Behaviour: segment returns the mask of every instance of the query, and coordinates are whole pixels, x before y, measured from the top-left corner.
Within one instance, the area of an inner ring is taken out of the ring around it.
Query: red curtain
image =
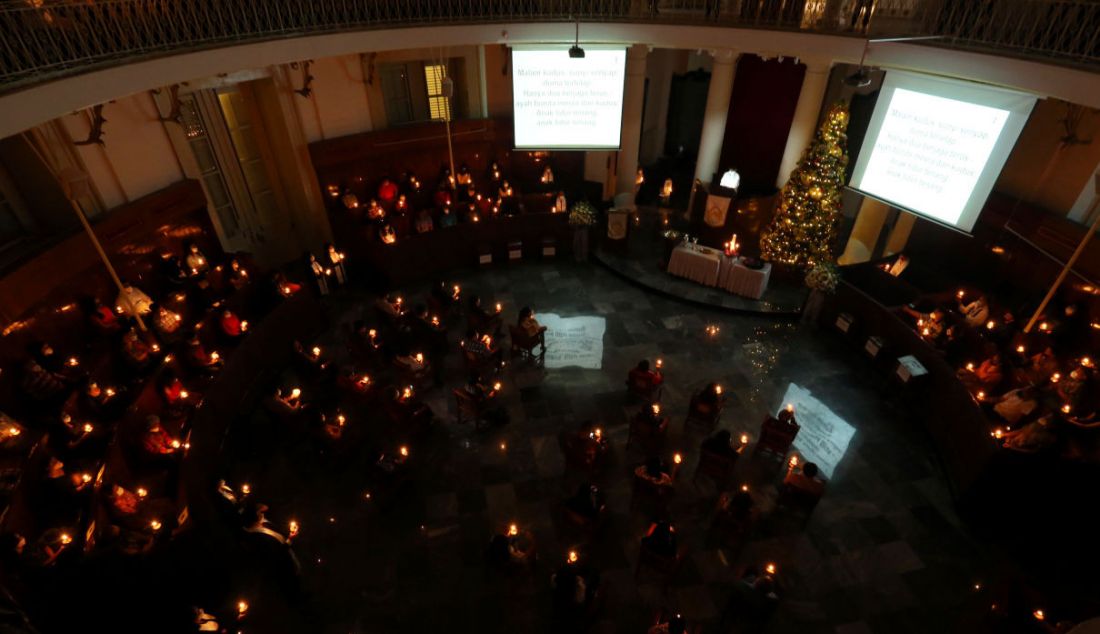
[[[791,59],[766,61],[756,55],[742,54],[738,62],[729,108],[719,169],[737,168],[741,176],[741,191],[743,195],[765,194],[773,191],[805,73],[806,66]]]

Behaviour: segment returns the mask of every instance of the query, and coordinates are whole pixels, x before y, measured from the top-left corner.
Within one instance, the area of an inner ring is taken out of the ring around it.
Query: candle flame
[[[681,454],[679,453],[675,453],[673,457],[673,462],[678,465],[682,463],[683,459]]]
[[[142,487],[138,487],[136,491],[137,496],[140,498],[145,498],[148,494],[147,490],[146,489]]]
[[[90,423],[86,423],[83,425],[83,429],[84,433],[90,433],[92,432],[94,428],[92,424]]]
[[[517,524],[513,523],[509,525],[508,534],[508,535],[513,537],[518,535],[518,528]]]
[[[312,353],[315,358],[320,356],[321,352],[321,348],[316,346],[312,348]]]
[[[250,485],[247,483],[243,483],[241,486],[241,490],[243,494],[247,495],[250,494],[251,490]]]
[[[746,445],[750,442],[750,438],[748,434],[742,434],[740,437],[740,442],[742,445]]]
[[[72,541],[72,537],[67,533],[61,533],[60,540],[63,545],[69,545]]]
[[[162,526],[161,522],[157,519],[153,519],[150,523],[150,527],[154,532],[159,531]]]
[[[797,455],[792,455],[789,461],[789,466],[792,468],[797,467],[799,463],[799,460]]]
[[[774,575],[777,571],[777,567],[774,563],[768,562],[765,567],[765,571],[770,575]]]
[[[500,391],[503,385],[499,382],[495,382],[493,386],[494,391]]]
[[[579,558],[577,552],[573,550],[570,550],[567,559],[568,563],[572,564],[577,562]]]
[[[408,447],[403,445],[399,448],[399,452],[402,457],[408,457],[409,453]]]
[[[296,399],[300,397],[302,392],[300,388],[295,387],[291,391],[291,397],[295,399]]]
[[[249,608],[249,604],[243,600],[239,600],[237,604],[238,618],[243,618],[247,613]]]

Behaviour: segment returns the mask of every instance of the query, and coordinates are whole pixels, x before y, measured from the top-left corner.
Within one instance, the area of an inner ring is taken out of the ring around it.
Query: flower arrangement
[[[839,273],[836,265],[830,262],[821,262],[814,265],[805,276],[805,283],[808,288],[830,294],[834,292],[839,281]]]
[[[569,224],[573,226],[584,227],[595,225],[597,212],[593,206],[585,200],[574,203],[570,212],[568,220]]]

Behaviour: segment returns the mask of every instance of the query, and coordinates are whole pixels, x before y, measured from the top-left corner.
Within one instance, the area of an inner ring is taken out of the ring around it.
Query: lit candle
[[[740,444],[744,446],[745,445],[749,444],[750,440],[750,438],[748,434],[741,434],[740,439]]]
[[[90,482],[92,480],[92,476],[88,473],[82,473],[80,476],[82,482],[86,484]]]
[[[288,532],[290,538],[297,536],[299,532],[299,525],[297,521],[292,519],[289,523],[289,527]]]
[[[1080,364],[1084,367],[1090,368],[1094,365],[1093,364],[1092,360],[1088,356],[1084,357],[1080,360]]]
[[[775,575],[777,569],[776,564],[768,562],[765,567],[765,571],[770,575]]]
[[[179,395],[181,399],[185,400],[189,398],[189,392],[186,390],[181,390]]]
[[[338,414],[336,418],[339,426],[344,426],[346,422],[346,417],[342,414]]]
[[[403,389],[402,395],[402,399],[406,400],[410,399],[413,395],[413,390],[412,386],[408,386]]]
[[[651,407],[652,411],[654,415],[658,415],[660,412],[660,404],[658,403],[653,403]]]
[[[518,536],[518,528],[517,524],[513,523],[509,527],[508,532],[508,536],[513,537]]]
[[[1072,409],[1070,404],[1066,403],[1061,407],[1061,411],[1066,414],[1070,413]]]
[[[71,367],[76,367],[79,365],[79,361],[78,357],[74,356],[71,356],[67,361],[68,366]]]
[[[963,289],[959,289],[961,290],[958,290],[956,295],[960,300],[964,297],[965,293]]]
[[[400,455],[404,458],[408,457],[409,453],[407,446],[402,445],[399,449],[399,451]]]
[[[61,533],[60,540],[63,546],[68,546],[72,541],[72,537],[67,533]]]
[[[86,422],[83,426],[83,433],[88,434],[92,432],[94,428],[92,424]]]
[[[570,564],[575,564],[579,558],[577,552],[573,550],[570,550],[567,557],[567,562]]]
[[[984,391],[979,390],[976,395],[977,400],[982,400],[986,397]]]
[[[785,408],[787,412],[794,413],[794,408],[793,404],[789,403],[788,403]]]
[[[247,483],[243,483],[241,486],[241,492],[245,495],[249,495],[251,491],[250,485]]]
[[[212,351],[209,358],[211,362],[217,362],[220,358],[220,354],[216,351]]]
[[[249,326],[249,322],[246,320],[242,320],[240,323],[240,328],[242,332],[246,332],[248,330]]]
[[[673,457],[673,462],[677,465],[681,464],[683,459],[681,454],[679,453],[675,453]]]
[[[502,387],[502,383],[500,382],[495,382],[493,386],[493,390],[498,392],[500,391]]]
[[[750,489],[748,484],[742,484],[740,488],[742,492],[748,493]]]
[[[296,399],[295,400],[299,399],[302,393],[300,388],[296,387],[292,389],[290,394],[292,399]]]
[[[172,440],[170,444],[173,449],[179,449],[182,445],[180,441],[175,439],[173,440]]]
[[[434,315],[432,315],[431,320],[431,324],[437,328],[440,324],[440,320],[438,316]]]
[[[594,438],[598,440],[602,438],[602,432],[601,428],[595,428],[593,434],[594,434]]]
[[[424,360],[424,357],[422,353],[416,353],[415,358],[416,363],[422,365]]]
[[[157,519],[153,519],[150,523],[150,528],[155,532],[159,531],[162,526],[161,522]]]
[[[238,600],[237,607],[238,619],[242,619],[247,613],[249,608],[249,604],[243,600]]]
[[[148,493],[146,489],[142,487],[138,487],[136,490],[136,493],[139,498],[143,498],[147,497]]]
[[[1051,375],[1050,379],[1051,383],[1057,383],[1059,382],[1061,377],[1060,373],[1056,372]]]
[[[320,357],[321,352],[321,348],[316,346],[311,349],[312,355],[315,359]]]
[[[358,380],[358,384],[362,387],[366,387],[370,385],[371,379],[369,375],[363,374]]]
[[[1033,616],[1036,620],[1041,621],[1045,620],[1045,612],[1041,609],[1037,609],[1033,611]]]
[[[966,365],[966,369],[971,372],[973,372],[975,367],[973,363],[969,361]]]
[[[1039,330],[1043,332],[1050,330],[1050,326],[1048,322],[1041,322],[1039,325]]]
[[[1016,348],[1017,353],[1021,354],[1025,353],[1026,349],[1024,345],[1018,345]]]
[[[663,360],[659,358],[658,358],[655,363],[657,369],[661,369],[663,365]]]
[[[715,392],[718,396],[722,394],[722,389],[721,385],[720,385],[715,384]]]
[[[996,322],[993,320],[989,320],[986,324],[986,328],[989,330],[993,330],[996,326]]]
[[[453,287],[453,291],[452,295],[453,299],[457,300],[460,298],[461,290],[459,285],[454,285]]]
[[[496,303],[496,312],[498,313],[502,312],[502,304],[500,303]]]

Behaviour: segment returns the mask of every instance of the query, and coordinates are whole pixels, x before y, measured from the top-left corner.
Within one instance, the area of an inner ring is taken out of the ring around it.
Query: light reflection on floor
[[[797,421],[801,428],[794,442],[794,448],[805,460],[816,463],[824,477],[831,478],[835,469],[843,458],[856,430],[813,396],[810,391],[790,382],[777,410],[789,404],[793,404]]]
[[[597,316],[562,317],[552,313],[540,313],[536,317],[542,325],[547,327],[546,338],[547,351],[544,364],[546,368],[580,367],[586,369],[601,369],[603,357],[603,339],[606,329],[606,318]]]

